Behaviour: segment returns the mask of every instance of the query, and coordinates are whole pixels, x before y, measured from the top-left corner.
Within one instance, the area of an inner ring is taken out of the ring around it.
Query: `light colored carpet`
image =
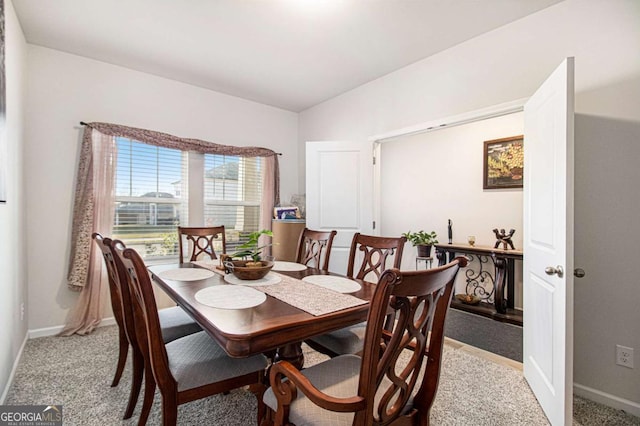
[[[136,425],[142,397],[131,420],[121,420],[128,396],[130,377],[129,362],[119,386],[115,388],[110,387],[117,357],[117,330],[115,326],[101,327],[89,336],[51,337],[30,340],[26,346],[12,386],[5,401],[6,405],[31,404],[63,404],[64,425]],[[445,346],[441,379],[431,418],[433,425],[549,425],[545,417],[523,378],[520,371],[473,355],[461,349]],[[179,406],[178,421],[180,425],[251,425],[256,423],[256,400],[247,390],[240,389],[225,395],[219,395]],[[576,397],[574,422],[583,426],[598,425],[640,425],[640,419]],[[148,425],[160,425],[160,397],[157,393]],[[312,365],[326,358],[305,346],[306,365]]]

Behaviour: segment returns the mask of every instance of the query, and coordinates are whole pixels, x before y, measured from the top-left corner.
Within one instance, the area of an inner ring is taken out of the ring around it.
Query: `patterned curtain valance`
[[[97,122],[86,123],[82,122],[83,125],[90,129],[94,129],[102,134],[117,137],[124,137],[151,145],[186,151],[193,151],[205,154],[220,154],[244,157],[272,157],[274,162],[274,182],[273,195],[274,205],[279,205],[280,201],[280,181],[279,172],[278,153],[268,148],[256,147],[242,147],[218,144],[197,139],[183,138],[161,132],[109,123]]]
[[[104,134],[117,137],[124,137],[152,145],[187,151],[194,151],[207,154],[221,154],[245,157],[265,157],[276,156],[279,154],[267,148],[255,147],[241,147],[218,144],[197,139],[183,138],[160,132],[149,130],[108,123],[95,122],[83,124]]]

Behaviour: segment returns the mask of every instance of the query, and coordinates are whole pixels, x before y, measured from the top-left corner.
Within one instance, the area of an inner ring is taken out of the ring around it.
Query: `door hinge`
[[[373,165],[376,165],[376,158],[374,155],[373,160]]]
[[[376,223],[374,220],[372,223],[372,229],[374,229],[375,231],[376,227]]]

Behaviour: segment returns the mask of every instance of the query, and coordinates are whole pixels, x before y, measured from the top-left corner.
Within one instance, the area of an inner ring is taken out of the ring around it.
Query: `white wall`
[[[286,200],[297,191],[297,114],[200,88],[50,49],[28,45],[28,87],[27,94],[25,164],[28,176],[26,184],[29,297],[29,330],[62,325],[70,308],[76,302],[77,294],[68,290],[66,282],[75,175],[81,132],[80,122],[102,121],[155,130],[181,136],[240,146],[264,146],[284,154],[280,158],[282,199]]]
[[[5,27],[6,127],[0,126],[0,140],[6,144],[7,162],[7,204],[0,204],[0,295],[0,391],[0,404],[3,403],[13,368],[27,332],[27,320],[21,318],[21,306],[27,300],[26,267],[24,262],[26,245],[24,239],[25,234],[23,172],[23,96],[27,46],[18,22],[11,1],[5,1]]]
[[[637,207],[640,203],[638,190],[629,188],[629,182],[638,182],[637,161],[640,85],[640,2],[633,0],[568,0],[397,71],[321,104],[301,113],[299,125],[300,158],[304,159],[304,142],[311,140],[361,140],[405,127],[530,96],[551,71],[567,56],[576,57],[576,183],[575,264],[587,269],[587,276],[575,283],[575,366],[574,379],[584,392],[600,391],[611,405],[617,397],[640,415],[640,368],[628,369],[615,365],[615,344],[622,344],[636,348],[636,365],[640,365],[640,345],[637,274],[634,270],[636,248],[634,243],[638,240]],[[304,169],[300,161],[300,188],[304,188]],[[589,173],[587,181],[598,180],[596,185],[579,182]],[[603,160],[602,156],[613,156],[617,161]],[[606,195],[604,203],[598,200],[597,195]]]
[[[483,163],[484,141],[519,135],[523,135],[523,116],[521,112],[435,131],[397,138],[383,143],[381,147],[380,235],[392,236],[401,234],[410,230],[414,232],[419,230],[436,231],[440,243],[447,243],[447,220],[452,219],[453,242],[466,244],[468,235],[476,236],[476,245],[494,246],[495,240],[492,228],[516,229],[513,239],[516,248],[522,249],[523,228],[522,223],[523,206],[522,189],[483,190]],[[409,269],[415,265],[416,249],[408,243],[403,253],[402,268]],[[521,273],[517,276],[515,306],[522,307]],[[460,273],[456,287],[457,292],[465,292],[465,277]]]

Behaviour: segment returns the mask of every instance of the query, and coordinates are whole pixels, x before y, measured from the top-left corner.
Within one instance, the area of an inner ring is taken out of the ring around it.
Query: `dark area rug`
[[[501,322],[455,309],[451,308],[448,312],[445,327],[445,336],[455,340],[502,356],[522,363],[523,356],[522,353],[522,327],[506,323]]]

